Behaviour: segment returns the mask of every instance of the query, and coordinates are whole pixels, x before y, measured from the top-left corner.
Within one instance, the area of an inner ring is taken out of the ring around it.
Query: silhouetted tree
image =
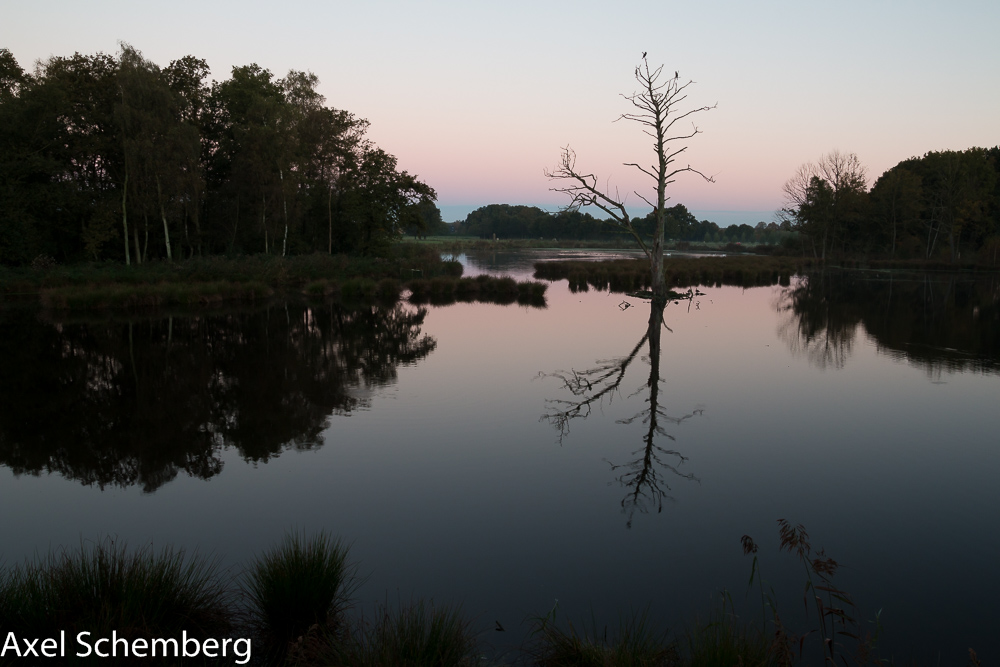
[[[621,398],[621,386],[628,370],[639,354],[644,345],[648,344],[649,375],[643,386],[624,401],[644,392],[646,406],[629,418],[619,420],[619,424],[631,424],[637,421],[644,425],[641,447],[633,453],[637,458],[625,463],[610,463],[612,471],[619,472],[618,481],[628,491],[620,504],[627,515],[626,527],[631,527],[635,511],[645,512],[652,508],[661,511],[664,499],[669,499],[670,487],[662,477],[663,470],[685,479],[696,480],[693,474],[681,472],[679,466],[688,459],[676,450],[661,445],[662,439],[676,440],[664,427],[668,424],[678,425],[702,411],[697,410],[680,417],[672,417],[661,403],[659,392],[663,379],[660,374],[661,334],[666,327],[663,316],[666,304],[650,300],[650,314],[645,333],[627,355],[601,362],[589,369],[564,371],[540,375],[558,379],[572,398],[547,400],[549,411],[540,417],[556,427],[560,444],[568,436],[572,420],[589,418],[593,407]]]
[[[695,173],[707,181],[714,182],[713,178],[691,167],[674,165],[687,146],[677,144],[698,135],[700,131],[693,123],[690,130],[674,130],[674,126],[694,114],[715,108],[704,106],[684,111],[678,108],[687,98],[686,90],[693,82],[681,83],[678,73],[664,81],[662,77],[663,65],[651,70],[644,54],[642,65],[636,68],[634,74],[640,90],[625,97],[637,111],[624,114],[619,118],[639,123],[653,140],[655,163],[647,167],[637,163],[624,163],[637,169],[654,182],[655,192],[654,201],[636,191],[637,196],[653,208],[656,225],[648,248],[634,220],[627,211],[622,197],[617,191],[613,194],[600,188],[596,175],[577,170],[575,152],[569,147],[564,148],[558,166],[545,174],[551,179],[569,183],[552,189],[570,196],[569,209],[577,209],[583,206],[595,206],[610,216],[608,222],[631,234],[640,245],[650,262],[654,299],[665,303],[667,288],[663,275],[663,252],[664,248],[666,188],[678,174],[686,172]]]

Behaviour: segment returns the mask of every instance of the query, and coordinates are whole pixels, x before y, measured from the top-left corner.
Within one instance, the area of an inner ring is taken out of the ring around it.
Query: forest
[[[189,54],[162,68],[125,43],[118,53],[52,57],[26,72],[8,49],[0,49],[0,264],[8,266],[105,261],[129,264],[211,255],[296,255],[316,252],[379,256],[404,235],[447,234],[432,187],[398,167],[396,158],[366,138],[368,121],[326,105],[314,73],[291,71],[282,79],[255,64],[233,67],[229,79],[210,82],[207,62]],[[672,243],[740,243],[818,259],[858,257],[995,264],[1000,260],[1000,147],[945,150],[905,159],[871,182],[857,155],[833,152],[801,167],[784,185],[785,204],[772,221],[723,227],[695,217],[682,203],[666,209],[665,236]],[[629,240],[615,225],[573,208],[555,213],[524,205],[493,204],[477,209],[451,227],[454,234],[487,238]],[[654,212],[632,222],[641,234],[651,235],[656,224]]]
[[[631,239],[628,233],[586,212],[568,209],[553,214],[539,208],[520,205],[492,204],[472,211],[465,220],[456,224],[455,233],[486,238],[533,238],[599,240]],[[677,242],[720,243],[751,243],[776,244],[793,235],[791,222],[759,222],[754,226],[743,224],[723,228],[709,220],[699,220],[681,203],[666,209],[665,232],[667,239]],[[650,211],[646,216],[634,221],[637,231],[645,237],[651,236],[655,229],[655,215]]]
[[[954,263],[971,259],[983,264],[996,265],[1000,249],[1000,147],[986,148],[973,147],[962,151],[949,150],[929,152],[922,156],[903,160],[880,175],[869,189],[867,171],[855,154],[845,154],[835,151],[821,157],[817,162],[802,165],[784,186],[786,204],[779,215],[801,234],[802,253],[823,259],[830,257],[879,257],[895,259],[942,260]]]
[[[779,247],[787,254],[798,254],[823,260],[860,257],[957,262],[971,259],[991,266],[1000,261],[1000,147],[932,152],[903,160],[877,178],[869,188],[867,171],[855,154],[829,153],[814,163],[803,164],[784,186],[785,204],[772,221],[719,227],[715,222],[697,219],[682,203],[665,209],[665,238],[671,243],[736,243]],[[581,210],[565,210],[552,214],[536,207],[493,204],[473,211],[457,228],[457,232],[486,238],[625,239],[629,234]],[[637,231],[648,239],[655,229],[655,216],[653,212],[632,221]]]
[[[156,259],[174,260],[195,255],[264,253],[282,255],[316,252],[376,255],[408,229],[418,231],[441,222],[433,188],[397,166],[397,159],[366,138],[368,121],[326,105],[314,74],[292,70],[282,79],[255,64],[234,67],[228,80],[210,81],[207,61],[188,55],[162,68],[125,43],[119,53],[52,57],[25,72],[9,50],[0,48],[0,265],[24,265],[42,257],[61,263],[108,260],[134,265]]]

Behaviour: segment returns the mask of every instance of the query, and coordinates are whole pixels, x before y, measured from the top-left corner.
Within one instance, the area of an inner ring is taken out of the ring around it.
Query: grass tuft
[[[118,544],[110,538],[90,545],[82,544],[79,550],[65,551],[9,568],[0,573],[0,626],[21,636],[36,637],[52,636],[62,629],[71,637],[80,631],[89,631],[95,636],[107,636],[113,631],[126,638],[178,637],[183,630],[196,637],[218,636],[230,629],[229,598],[225,584],[219,580],[216,563],[167,548],[156,554],[151,547],[130,551],[124,543]]]
[[[534,640],[530,651],[538,667],[666,667],[678,664],[678,654],[675,646],[668,638],[667,633],[655,631],[649,626],[647,612],[633,613],[630,617],[622,617],[616,632],[609,637],[607,627],[599,632],[595,623],[581,633],[570,622],[566,631],[554,624],[554,611],[547,616],[535,621],[533,630]]]
[[[348,634],[346,640],[334,650],[335,660],[327,659],[326,664],[349,665],[353,667],[464,667],[475,664],[478,646],[467,620],[463,619],[458,608],[437,607],[422,600],[395,610],[382,606],[376,610],[376,620],[368,624],[362,619]]]
[[[744,667],[770,667],[777,664],[772,648],[772,641],[758,629],[741,622],[733,613],[727,611],[724,604],[722,610],[710,616],[708,622],[702,623],[695,622],[694,626],[686,632],[685,642],[686,654],[685,666],[694,667],[730,667],[734,665],[740,665]]]
[[[283,542],[251,563],[241,585],[247,601],[251,625],[261,639],[276,653],[283,654],[290,642],[307,633],[313,625],[336,632],[342,623],[344,612],[358,583],[355,566],[347,562],[349,548],[340,540],[322,532],[310,539],[298,533],[287,534]]]

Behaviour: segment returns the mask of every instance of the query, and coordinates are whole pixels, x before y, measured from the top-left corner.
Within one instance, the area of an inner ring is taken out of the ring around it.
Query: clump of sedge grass
[[[313,625],[331,632],[339,631],[345,610],[357,585],[356,567],[347,561],[349,548],[340,540],[322,532],[310,539],[298,533],[287,534],[283,542],[251,563],[241,585],[248,604],[248,612],[251,626],[273,653],[283,654],[290,642],[307,633]]]
[[[26,637],[53,636],[63,629],[72,637],[79,631],[90,631],[96,636],[107,636],[113,631],[128,639],[180,636],[182,630],[195,637],[218,636],[230,629],[229,595],[217,572],[217,563],[166,548],[157,553],[150,547],[130,551],[125,544],[106,539],[90,545],[82,544],[79,550],[65,551],[10,568],[0,574],[0,627]]]
[[[533,630],[533,643],[529,650],[536,664],[542,667],[663,667],[677,665],[678,655],[675,645],[669,640],[666,632],[659,632],[650,627],[647,612],[635,613],[620,620],[617,630],[609,638],[607,627],[599,632],[595,622],[579,633],[571,622],[566,631],[554,624],[554,609],[546,617],[536,620]]]
[[[467,620],[463,618],[457,608],[437,607],[422,600],[393,610],[386,605],[377,608],[374,622],[367,622],[363,619],[347,633],[346,639],[328,651],[322,664],[349,665],[353,667],[463,667],[475,664],[478,644]]]
[[[693,627],[685,633],[685,665],[692,667],[730,667],[734,665],[740,665],[744,667],[769,667],[778,664],[772,652],[772,642],[762,629],[742,622],[732,609],[731,600],[728,611],[725,596],[723,600],[722,609],[712,614],[706,622],[695,622]]]

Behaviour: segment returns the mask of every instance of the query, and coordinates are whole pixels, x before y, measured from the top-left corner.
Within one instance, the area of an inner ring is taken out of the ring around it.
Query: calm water
[[[648,305],[619,294],[568,291],[565,281],[549,286],[546,309],[478,304],[358,309],[298,303],[159,318],[62,320],[19,308],[0,312],[0,558],[13,563],[36,553],[109,534],[134,544],[170,544],[222,556],[226,564],[238,565],[294,529],[329,530],[347,539],[368,580],[360,592],[361,605],[422,597],[457,603],[487,631],[499,620],[510,632],[485,635],[499,646],[518,638],[526,618],[558,608],[563,617],[615,622],[619,613],[646,607],[665,624],[678,624],[710,610],[726,588],[741,602],[751,566],[739,547],[743,533],[761,542],[762,571],[792,615],[801,605],[802,569],[789,555],[777,553],[777,518],[805,524],[815,544],[845,565],[838,577],[869,619],[880,609],[888,648],[898,654],[962,665],[969,645],[988,661],[999,659],[1000,515],[1000,286],[997,278],[856,274],[815,276],[772,288],[704,287],[694,302],[667,306],[656,396],[648,389],[652,361],[645,340]],[[471,274],[490,270],[526,277],[541,253],[464,259]],[[659,431],[650,439],[651,408]]]

